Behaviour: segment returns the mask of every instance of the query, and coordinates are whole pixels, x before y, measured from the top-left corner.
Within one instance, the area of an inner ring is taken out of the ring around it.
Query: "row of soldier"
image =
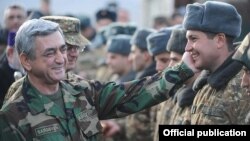
[[[110,73],[117,76],[112,78],[113,82],[88,80],[69,72],[76,67],[76,60],[83,46],[88,44],[87,40],[81,35],[76,27],[80,21],[74,18],[55,16],[42,17],[38,20],[30,20],[24,23],[17,32],[15,40],[15,47],[21,63],[27,74],[12,85],[7,94],[0,115],[1,139],[22,140],[54,140],[103,140],[99,136],[101,132],[107,137],[111,136],[115,140],[154,140],[158,140],[158,124],[249,124],[250,115],[249,92],[249,56],[248,52],[249,46],[249,39],[248,34],[239,47],[233,41],[241,34],[241,17],[232,5],[221,2],[208,1],[202,4],[195,3],[187,5],[187,11],[182,25],[165,28],[159,31],[155,31],[148,29],[138,29],[132,36],[126,35],[115,35],[108,39],[106,46],[107,55],[106,62],[108,69],[103,68],[104,72],[101,76],[107,77]],[[125,119],[107,120],[123,117],[128,115]]]

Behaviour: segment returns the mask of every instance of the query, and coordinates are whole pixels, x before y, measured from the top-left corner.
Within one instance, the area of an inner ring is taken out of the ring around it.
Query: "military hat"
[[[66,43],[73,45],[80,46],[82,47],[83,46],[90,44],[90,43],[85,37],[81,35],[80,30],[80,20],[76,18],[63,16],[45,16],[40,18],[51,21],[57,23],[58,23],[63,32],[65,39]]]
[[[115,22],[117,18],[117,14],[114,12],[108,9],[99,9],[101,10],[97,11],[96,16],[96,21],[98,21],[102,19],[109,19],[114,22],[114,20]]]
[[[114,36],[109,39],[107,43],[107,51],[110,52],[119,54],[127,56],[130,54],[131,45],[130,44],[131,36],[127,35],[121,35],[123,34],[115,36]]]
[[[144,28],[136,30],[132,37],[131,41],[130,42],[131,45],[135,45],[139,48],[143,50],[148,50],[147,47],[147,38],[149,35],[150,34],[157,31],[155,31],[155,30],[147,28]]]
[[[104,35],[107,40],[111,37],[117,35],[123,34],[126,35],[130,35],[132,36],[137,28],[135,25],[125,23],[121,23],[115,22],[116,23],[112,23],[105,28],[104,31]]]
[[[206,32],[219,33],[223,33],[227,35],[231,36],[235,38],[239,36],[241,32],[241,28],[242,20],[240,14],[239,14],[234,6],[224,2],[210,1],[208,1],[203,4],[197,3],[192,4],[188,4],[186,8],[186,11],[183,22],[184,28],[187,30],[198,30]]]
[[[241,62],[245,66],[249,69],[250,69],[250,48],[249,50],[250,44],[250,33],[248,33],[246,37],[244,39],[240,45],[237,49],[237,50],[233,56],[233,59]]]
[[[153,56],[155,56],[162,53],[167,52],[166,47],[167,44],[169,40],[170,36],[172,32],[172,29],[168,28],[169,29],[163,29],[157,32],[154,32],[150,34],[147,38],[147,46],[149,53]]]
[[[187,43],[186,34],[186,30],[184,29],[175,29],[173,30],[168,43],[166,47],[168,51],[172,51],[178,53],[182,55],[185,51],[185,48]]]

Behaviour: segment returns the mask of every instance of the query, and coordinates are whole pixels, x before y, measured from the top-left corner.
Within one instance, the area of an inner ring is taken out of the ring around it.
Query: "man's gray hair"
[[[57,31],[59,31],[63,37],[64,39],[63,33],[58,24],[57,23],[41,19],[31,19],[33,20],[29,20],[22,24],[22,25],[17,32],[15,39],[15,48],[16,48],[19,55],[22,53],[24,53],[31,59],[35,59],[35,40],[37,36],[46,36],[51,34]]]

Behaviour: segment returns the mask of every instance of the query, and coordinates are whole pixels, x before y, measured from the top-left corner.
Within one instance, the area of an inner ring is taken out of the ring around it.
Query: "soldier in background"
[[[247,113],[244,105],[248,105],[250,102],[246,95],[240,87],[241,80],[240,79],[240,73],[242,66],[239,62],[232,60],[232,56],[235,50],[233,43],[234,39],[240,35],[241,31],[241,24],[242,22],[241,17],[233,5],[222,2],[212,1],[208,1],[202,4],[196,3],[187,5],[186,12],[183,23],[184,27],[187,31],[186,36],[188,40],[185,50],[192,59],[194,66],[198,69],[204,69],[208,73],[204,75],[203,79],[197,79],[194,85],[195,91],[198,91],[193,102],[191,113],[191,124],[243,124]]]
[[[11,85],[15,80],[15,76],[17,73],[18,72],[22,76],[24,73],[24,71],[19,61],[17,53],[14,48],[16,32],[9,32],[8,37],[8,43],[5,54],[1,57],[0,62],[0,87],[0,106],[1,108],[4,100],[4,98],[8,90]]]
[[[96,24],[95,27],[96,31],[96,35],[92,41],[92,45],[90,47],[94,49],[101,48],[105,44],[105,40],[103,36],[103,32],[106,27],[117,20],[117,14],[113,11],[110,10],[106,8],[105,9],[101,9],[98,11],[97,12],[95,16],[96,20]]]
[[[105,43],[102,48],[97,48],[99,49],[94,50],[94,53],[97,58],[97,61],[94,62],[98,62],[96,74],[96,76],[95,78],[100,81],[106,81],[110,80],[112,76],[112,72],[108,67],[106,63],[106,55],[107,49],[106,44],[107,40],[113,36],[120,35],[118,34],[129,35],[133,35],[136,29],[136,26],[130,24],[122,23],[113,23],[108,26],[108,28],[107,26],[103,32],[103,35]]]
[[[154,137],[154,141],[158,141],[159,139],[159,131],[158,126],[161,125],[170,125],[174,124],[179,125],[187,125],[191,123],[191,108],[195,93],[192,89],[192,85],[198,74],[198,73],[188,80],[178,89],[174,92],[174,96],[170,98],[166,101],[160,104],[159,105],[159,110],[157,114],[156,131],[155,129]],[[185,47],[187,42],[186,36],[186,32],[185,30],[181,28],[176,28],[178,29],[173,29],[167,45],[165,49],[169,52],[170,52],[170,61],[167,67],[172,67],[177,64],[181,62],[181,60],[182,56],[185,51]],[[158,71],[161,71],[165,68],[162,68],[162,69]]]
[[[149,53],[147,47],[147,43],[146,38],[152,33],[156,31],[152,29],[148,29],[144,28],[146,29],[138,29],[133,35],[130,44],[131,42],[131,49],[130,58],[132,62],[134,71],[136,71],[137,74],[136,77],[138,79],[148,76],[150,76],[156,73],[156,69],[155,68],[156,64],[153,58]]]
[[[134,80],[135,78],[136,73],[132,70],[132,65],[130,60],[129,59],[129,55],[131,46],[130,44],[131,36],[127,35],[116,35],[118,36],[111,37],[107,43],[107,57],[106,61],[109,68],[111,69],[113,76],[112,80],[118,82],[125,82]]]
[[[160,30],[163,28],[168,27],[170,25],[168,20],[166,16],[162,16],[160,15],[155,17],[154,18],[153,23],[153,27],[154,29],[159,31]]]
[[[250,53],[249,55],[250,49],[249,51],[250,43],[250,33],[248,33],[237,50],[233,56],[233,59],[238,61],[244,65],[243,69],[244,73],[242,77],[241,86],[246,92],[248,96],[249,97],[244,97],[248,99],[249,102],[250,96],[249,98],[250,94]],[[244,109],[249,111],[248,115],[247,115],[245,120],[246,124],[250,124],[250,105],[248,104],[243,107]]]
[[[26,10],[21,6],[19,5],[14,4],[7,7],[4,11],[3,20],[4,18],[4,24],[3,28],[0,29],[1,38],[4,38],[2,39],[4,42],[1,46],[5,48],[0,50],[4,50],[5,49],[7,45],[8,33],[11,32],[16,32],[18,29],[27,18]]]
[[[132,63],[133,70],[136,71],[136,79],[141,79],[147,76],[150,76],[156,73],[155,66],[156,65],[154,61],[152,56],[150,56],[149,52],[148,52],[146,39],[149,35],[151,33],[155,32],[155,30],[144,28],[146,29],[138,29],[133,35],[130,44],[131,42],[131,52],[129,58],[131,59]],[[127,139],[127,140],[134,141],[142,140],[147,141],[151,141],[153,137],[152,134],[154,129],[151,127],[154,127],[154,123],[153,124],[152,120],[154,121],[154,109],[148,108],[138,113],[128,116],[126,119],[125,129],[124,129]]]
[[[130,44],[131,36],[127,35],[121,35],[114,36],[109,39],[107,43],[107,64],[113,75],[111,78],[111,81],[114,81],[119,83],[131,81],[135,79],[135,77],[136,73],[132,70],[132,66],[131,62],[128,57],[129,57],[131,45]],[[117,140],[121,141],[124,140],[124,141],[128,140],[126,137],[126,133],[125,129],[126,121],[125,117],[120,119],[108,120],[102,121],[102,125],[106,126],[109,125],[109,128],[104,129],[104,134],[107,139],[105,140],[111,140],[111,139],[115,141]]]

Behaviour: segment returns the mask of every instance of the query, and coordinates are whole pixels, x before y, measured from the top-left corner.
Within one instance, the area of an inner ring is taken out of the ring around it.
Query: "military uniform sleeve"
[[[176,66],[165,70],[161,73],[148,77],[142,79],[124,83],[118,84],[114,82],[102,83],[97,81],[91,82],[88,91],[85,91],[85,93],[91,93],[92,99],[94,104],[96,108],[100,119],[105,119],[122,117],[139,111],[152,106],[166,100],[170,97],[170,91],[176,87],[174,86],[180,85],[189,78],[195,74],[183,63]]]
[[[14,130],[12,126],[9,123],[9,122],[1,111],[0,112],[0,141],[24,141],[26,140],[22,138],[19,133],[18,130]]]

